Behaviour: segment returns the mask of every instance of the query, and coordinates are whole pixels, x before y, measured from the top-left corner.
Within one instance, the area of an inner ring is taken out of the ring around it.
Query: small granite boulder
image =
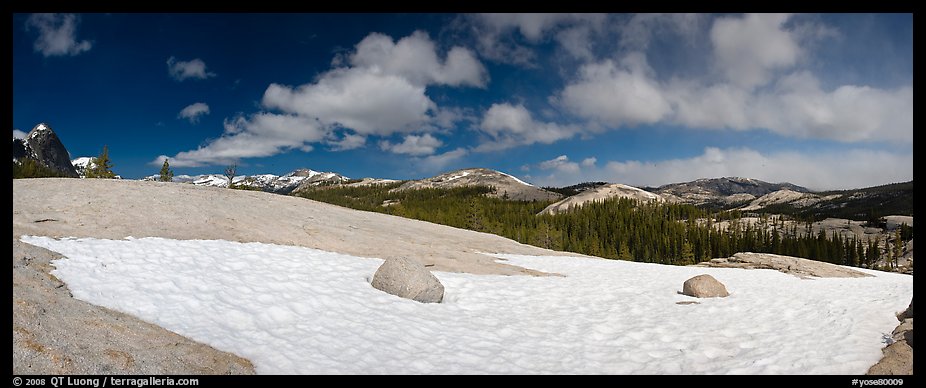
[[[704,274],[690,278],[684,282],[682,294],[699,298],[726,297],[729,295],[724,285],[710,275]]]
[[[372,281],[372,286],[390,294],[424,303],[441,303],[444,293],[444,287],[435,276],[431,273],[419,262],[404,257],[387,259],[379,268],[374,275]]]

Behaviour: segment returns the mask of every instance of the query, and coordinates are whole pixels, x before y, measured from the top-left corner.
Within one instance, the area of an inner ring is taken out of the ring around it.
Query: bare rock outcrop
[[[406,257],[388,259],[381,265],[374,275],[372,282],[373,287],[393,295],[423,303],[439,303],[443,300],[444,288],[437,278],[421,264]]]
[[[896,327],[892,333],[892,343],[882,350],[883,355],[882,359],[868,370],[867,374],[872,375],[913,375],[913,300],[904,312],[898,313],[897,318],[901,323]]]
[[[859,271],[828,263],[788,256],[760,253],[745,252],[738,253],[731,257],[714,259],[694,265],[701,267],[757,269],[773,269],[802,278],[819,277],[836,277],[851,278],[872,276]]]

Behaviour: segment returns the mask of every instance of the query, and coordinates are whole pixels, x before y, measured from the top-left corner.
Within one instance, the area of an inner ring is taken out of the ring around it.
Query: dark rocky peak
[[[48,167],[62,172],[68,176],[75,177],[79,177],[71,162],[69,153],[57,135],[49,125],[45,123],[40,123],[34,127],[26,137],[26,141],[32,150],[36,160]]]
[[[17,159],[17,154],[34,159],[41,164],[47,167],[58,171],[70,177],[78,177],[78,174],[71,162],[70,155],[65,147],[51,127],[45,123],[38,123],[19,144],[15,138],[13,144],[13,157]]]

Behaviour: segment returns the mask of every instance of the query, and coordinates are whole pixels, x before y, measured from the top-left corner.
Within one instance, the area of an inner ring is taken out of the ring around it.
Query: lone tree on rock
[[[111,160],[108,155],[108,148],[105,144],[101,153],[98,157],[92,159],[86,173],[86,178],[97,178],[112,179],[116,177],[112,170],[113,165]]]
[[[172,182],[173,177],[174,175],[173,171],[169,168],[169,164],[168,159],[165,159],[159,174],[159,181],[166,182]]]
[[[233,186],[233,179],[236,175],[237,166],[236,164],[232,164],[225,169],[225,175],[228,179],[228,183],[227,188],[232,188]]]

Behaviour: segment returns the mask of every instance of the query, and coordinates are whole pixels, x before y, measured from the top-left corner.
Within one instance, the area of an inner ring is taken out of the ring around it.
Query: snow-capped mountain
[[[232,181],[237,186],[255,188],[265,191],[282,194],[289,194],[301,188],[348,182],[349,178],[333,172],[320,172],[309,169],[298,169],[282,176],[271,174],[265,174],[237,176]],[[227,177],[221,174],[205,174],[201,175],[178,175],[173,177],[173,182],[182,183],[187,183],[199,186],[222,187],[227,187],[228,183]],[[160,176],[152,175],[143,180],[157,181]]]
[[[71,163],[81,178],[85,178],[87,170],[96,165],[93,161],[94,157],[79,157],[72,160],[71,159]]]
[[[457,170],[420,180],[406,182],[396,190],[403,190],[429,188],[448,188],[472,186],[487,186],[494,187],[495,191],[489,194],[495,197],[526,201],[539,200],[553,200],[560,199],[562,195],[539,188],[505,173],[485,168],[472,168]]]
[[[22,139],[13,138],[13,148],[12,155],[13,161],[19,163],[24,159],[31,159],[46,167],[57,171],[68,177],[78,177],[78,174],[74,167],[71,163],[68,151],[50,126],[45,123],[39,123]]]

